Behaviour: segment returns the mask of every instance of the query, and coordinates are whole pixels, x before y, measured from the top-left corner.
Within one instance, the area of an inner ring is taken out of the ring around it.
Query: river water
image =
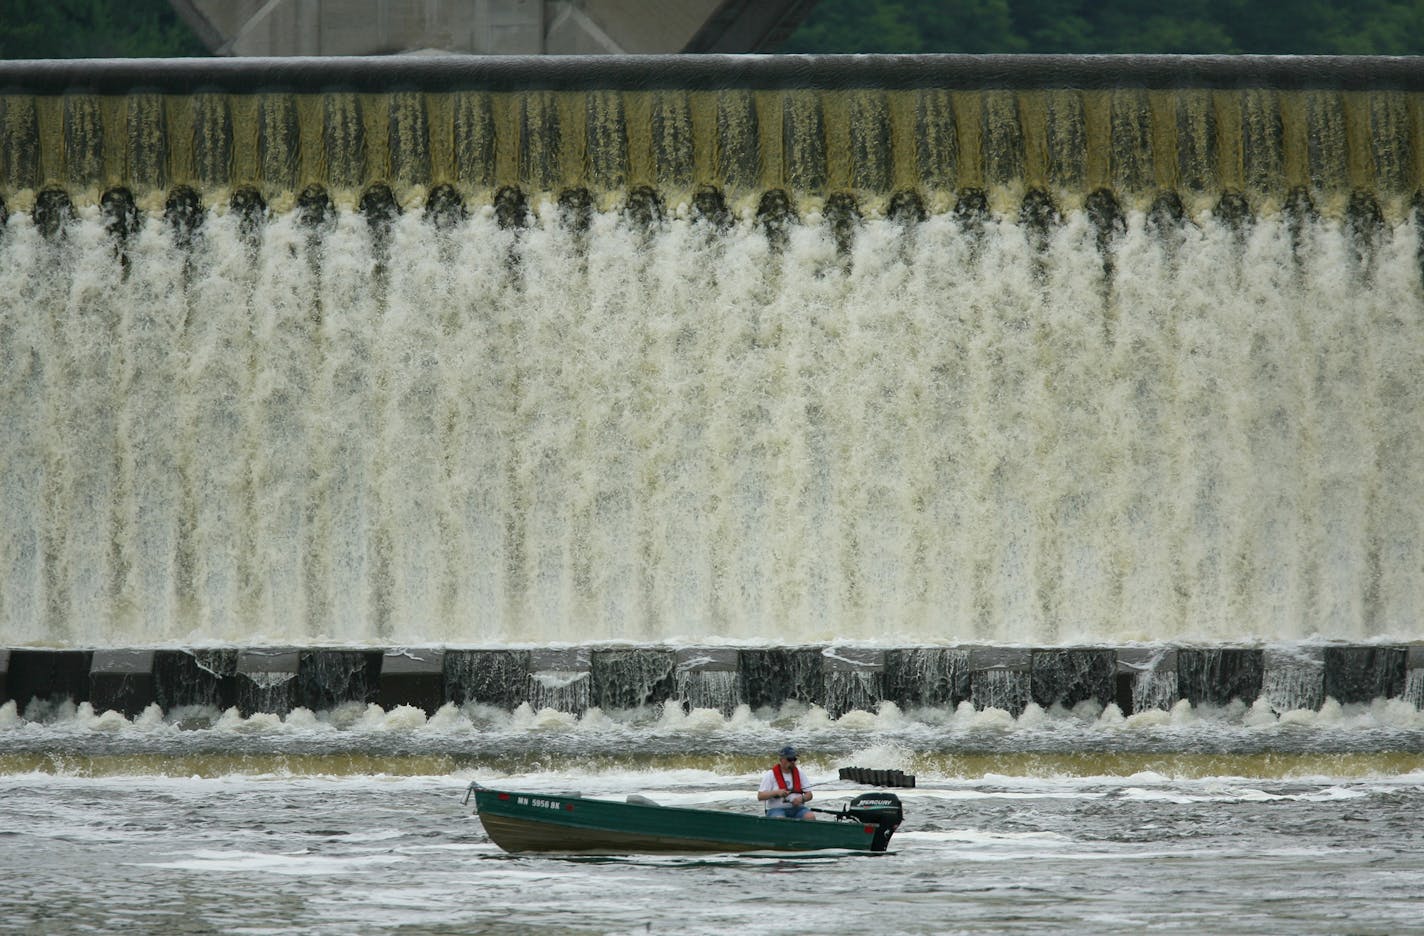
[[[1399,933],[1416,930],[1424,872],[1424,718],[1409,703],[1380,703],[1275,714],[1264,707],[1178,708],[1124,719],[1114,709],[1030,710],[1018,719],[993,711],[853,713],[833,721],[815,707],[762,712],[561,713],[447,708],[428,719],[413,710],[370,707],[248,718],[214,711],[148,712],[131,721],[84,707],[0,709],[0,878],[0,932],[345,933],[724,933],[751,926],[822,933],[1069,932]],[[916,775],[917,787],[900,791],[907,818],[887,855],[596,857],[512,856],[490,844],[463,797],[468,782],[622,799],[635,792],[665,804],[753,812],[756,780],[783,738],[803,746],[803,765],[830,809],[866,788],[835,779],[840,766],[899,768]]]

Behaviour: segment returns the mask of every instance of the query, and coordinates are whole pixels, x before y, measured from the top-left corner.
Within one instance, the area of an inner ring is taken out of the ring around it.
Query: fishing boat
[[[471,783],[465,801],[473,795],[478,816],[491,840],[505,851],[612,854],[844,850],[883,853],[903,818],[901,803],[894,794],[879,792],[861,794],[839,810],[816,809],[835,818],[815,821],[775,818],[728,811],[662,806],[637,795],[625,802],[588,798],[575,794],[532,793],[495,789]]]

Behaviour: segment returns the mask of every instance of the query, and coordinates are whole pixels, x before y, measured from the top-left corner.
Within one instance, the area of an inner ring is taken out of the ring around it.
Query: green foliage
[[[1424,0],[1356,0],[1348,5],[1334,0],[1178,0],[1169,4],[1154,0],[820,0],[781,52],[1004,53],[1380,54],[1397,55],[1424,54]]]
[[[0,59],[147,57],[207,56],[207,50],[165,0],[0,0]]]

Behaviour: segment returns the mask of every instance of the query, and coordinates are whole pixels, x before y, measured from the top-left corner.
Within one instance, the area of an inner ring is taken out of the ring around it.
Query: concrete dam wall
[[[1000,210],[1017,210],[1026,192],[1039,190],[1069,209],[1096,191],[1109,191],[1128,209],[1171,195],[1195,215],[1230,195],[1254,211],[1273,211],[1297,193],[1338,214],[1356,197],[1397,218],[1421,188],[1424,67],[1408,59],[1224,57],[703,57],[618,58],[598,63],[508,59],[382,59],[7,63],[0,65],[0,193],[12,210],[29,210],[39,192],[59,188],[76,204],[95,204],[106,190],[121,188],[152,210],[179,187],[192,188],[207,206],[223,204],[239,191],[282,208],[311,186],[325,189],[341,205],[353,206],[371,186],[386,186],[402,206],[420,205],[437,189],[472,204],[488,204],[502,188],[534,198],[584,190],[604,207],[648,188],[672,205],[712,191],[735,204],[781,190],[800,206],[841,195],[869,214],[889,211],[897,194],[945,211],[969,190]]]
[[[1420,647],[1335,645],[1308,649],[1225,647],[1089,648],[922,647],[881,650],[840,647],[725,648],[587,647],[548,649],[407,648],[403,649],[138,649],[83,651],[0,650],[0,704],[12,698],[22,715],[31,705],[89,701],[97,712],[112,710],[133,717],[155,703],[167,711],[197,705],[285,715],[298,705],[318,712],[346,703],[413,706],[431,714],[445,704],[478,704],[509,710],[521,705],[582,715],[591,707],[612,711],[667,704],[732,712],[740,704],[756,709],[794,703],[822,706],[832,718],[891,702],[904,709],[970,705],[1021,714],[1027,706],[1117,705],[1124,715],[1171,708],[1183,699],[1195,705],[1266,704],[1274,711],[1318,710],[1328,699],[1344,705],[1400,698],[1424,707],[1424,648]]]

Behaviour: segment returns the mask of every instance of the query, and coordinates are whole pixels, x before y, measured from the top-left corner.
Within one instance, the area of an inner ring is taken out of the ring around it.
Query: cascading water
[[[593,212],[585,231],[544,202],[524,228],[499,226],[493,209],[438,227],[411,210],[384,228],[347,209],[312,227],[294,210],[251,232],[238,212],[211,214],[192,236],[154,216],[117,242],[94,206],[49,238],[26,213],[13,214],[0,239],[0,626],[10,644],[358,644],[872,640],[886,645],[1417,638],[1424,597],[1424,383],[1424,312],[1416,226],[1392,221],[1368,237],[1336,218],[1269,213],[1246,225],[1210,216],[1163,230],[1138,211],[1108,240],[1085,209],[1041,228],[1009,216],[861,220],[846,240],[809,205],[782,242],[749,216],[720,230],[679,205],[651,225],[615,210]]]

